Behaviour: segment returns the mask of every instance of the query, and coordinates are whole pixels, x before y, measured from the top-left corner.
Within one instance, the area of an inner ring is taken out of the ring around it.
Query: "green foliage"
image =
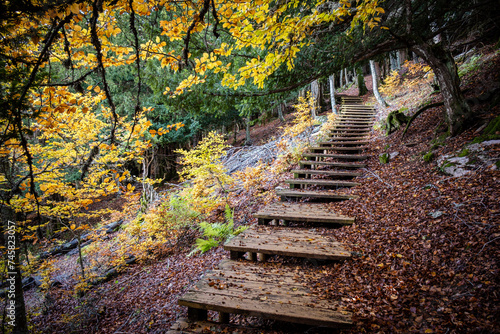
[[[204,253],[209,250],[218,246],[225,241],[230,238],[242,232],[248,228],[247,226],[240,226],[235,231],[234,226],[234,216],[233,212],[230,207],[226,203],[225,212],[225,222],[210,223],[204,222],[200,223],[199,227],[202,231],[204,239],[200,238],[196,240],[196,247],[190,254],[190,255],[194,254],[198,252]]]
[[[430,151],[424,155],[423,158],[424,162],[429,163],[434,159],[434,152]]]
[[[382,153],[384,154],[379,155],[379,160],[381,164],[385,164],[389,162],[390,155],[387,153]]]
[[[400,128],[403,124],[407,124],[411,117],[410,116],[406,116],[403,112],[405,108],[402,109],[393,111],[389,113],[386,119],[384,127],[385,127],[386,131],[386,135],[388,135]]]
[[[499,139],[500,137],[500,116],[498,116],[491,121],[490,121],[486,128],[484,130],[482,135],[478,137],[475,138],[472,143],[480,143],[484,141],[491,140]]]
[[[202,214],[194,208],[191,204],[192,199],[190,198],[189,193],[186,193],[185,196],[172,195],[167,203],[165,201],[163,205],[168,205],[168,218],[178,226],[181,227],[190,225],[198,219]]]
[[[458,155],[458,157],[464,157],[470,154],[470,151],[469,150],[465,148],[465,149],[462,150]]]
[[[480,67],[481,63],[480,61],[481,59],[481,55],[473,55],[469,60],[469,61],[461,65],[458,70],[459,77],[461,78],[467,74],[476,72]]]
[[[228,175],[226,170],[220,160],[225,153],[226,148],[229,146],[225,144],[224,136],[212,131],[194,148],[188,151],[181,149],[175,152],[182,155],[181,164],[184,166],[180,173],[183,180],[192,180],[193,184],[193,190],[196,196],[206,196],[214,191],[209,189],[214,186],[219,187],[224,192],[226,191],[225,187],[232,183],[232,178]]]

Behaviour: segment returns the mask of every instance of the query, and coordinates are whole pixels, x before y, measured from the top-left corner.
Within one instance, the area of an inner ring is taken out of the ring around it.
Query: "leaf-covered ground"
[[[478,159],[467,175],[456,177],[444,174],[436,164],[436,159],[445,154],[461,154],[465,145],[480,135],[484,124],[500,113],[499,106],[492,106],[489,98],[473,105],[478,120],[462,135],[452,138],[442,137],[441,108],[430,109],[418,117],[403,140],[400,130],[387,137],[377,132],[373,133],[368,151],[371,156],[359,186],[349,191],[360,196],[357,200],[329,204],[339,212],[356,217],[356,224],[334,230],[320,229],[324,234],[332,234],[349,247],[355,256],[345,263],[328,263],[277,258],[269,265],[288,266],[292,271],[298,267],[310,273],[303,278],[321,298],[341,300],[344,306],[354,313],[355,328],[345,332],[402,333],[500,333],[499,267],[500,223],[500,172],[495,164],[485,163],[474,155],[470,160]],[[169,255],[155,262],[131,266],[115,279],[96,287],[80,299],[71,296],[71,287],[54,288],[43,301],[42,313],[32,319],[37,329],[45,333],[165,333],[175,320],[186,315],[186,309],[177,306],[177,298],[206,271],[229,255],[220,248],[201,255],[186,257],[194,236],[187,235]],[[484,94],[487,84],[499,85],[500,57],[494,56],[482,68],[466,77],[468,97]],[[253,318],[233,317],[232,322],[253,328],[245,332],[289,333],[294,332],[332,332],[324,329],[289,326]],[[408,92],[402,99],[406,105],[419,105],[420,92]],[[488,146],[481,154],[499,160],[500,144]],[[388,164],[381,164],[378,157],[383,153],[393,154]],[[423,161],[423,154],[433,151],[434,160],[428,162]],[[437,95],[432,98],[437,101],[441,97]]]

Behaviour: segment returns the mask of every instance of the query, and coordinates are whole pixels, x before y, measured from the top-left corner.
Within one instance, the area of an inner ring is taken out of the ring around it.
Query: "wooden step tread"
[[[361,140],[365,140],[369,138],[368,134],[364,135],[359,133],[348,133],[342,134],[336,133],[332,133],[326,138],[329,138],[331,140],[341,140],[343,141],[350,140],[356,141]]]
[[[367,134],[371,132],[371,127],[369,128],[333,128],[331,131],[331,133],[337,133],[341,132],[354,134],[359,135],[362,133],[366,133]]]
[[[371,116],[371,117],[375,116],[375,113],[371,112],[355,111],[349,111],[341,110],[340,113],[341,116],[349,116],[349,117],[353,116],[357,117],[358,116]]]
[[[354,118],[351,117],[347,118],[340,118],[340,117],[335,120],[337,122],[355,122],[372,123],[374,122],[373,118],[366,117]]]
[[[238,325],[231,324],[219,323],[211,321],[190,321],[186,318],[179,318],[171,327],[169,331],[166,332],[166,334],[196,334],[207,333],[207,330],[210,330],[210,333],[226,333],[249,334],[258,334],[273,333],[275,332],[265,331],[259,328],[254,328],[246,327]]]
[[[355,129],[370,129],[374,126],[373,125],[369,124],[358,124],[340,123],[334,123],[332,129],[342,128]]]
[[[354,218],[337,214],[323,204],[301,203],[292,203],[280,202],[271,204],[254,214],[254,217],[258,218],[259,224],[265,224],[270,221],[275,220],[295,221],[300,222],[315,223],[350,224],[354,223]]]
[[[296,174],[322,175],[328,176],[349,177],[358,177],[364,174],[357,172],[346,171],[324,170],[301,169],[295,169],[290,172]]]
[[[341,146],[335,146],[331,145],[331,146],[310,147],[307,149],[311,152],[313,152],[317,153],[317,151],[361,151],[367,149],[367,146],[351,146],[347,147]]]
[[[360,140],[344,141],[340,141],[337,140],[333,141],[328,141],[318,142],[317,144],[321,146],[327,146],[338,145],[364,145],[368,144],[368,141],[366,140]]]
[[[352,134],[348,134],[344,136],[345,135],[339,134],[334,134],[336,133],[328,135],[328,138],[333,138],[334,140],[345,141],[353,141],[368,140],[369,136],[368,135]]]
[[[318,199],[341,200],[346,200],[355,199],[359,197],[354,195],[349,195],[339,194],[334,192],[328,191],[320,191],[288,189],[284,189],[276,192],[277,195],[283,198],[291,197],[296,198],[314,198]]]
[[[335,120],[338,121],[346,121],[363,122],[369,122],[373,123],[374,121],[373,117],[339,117]]]
[[[376,109],[372,107],[368,107],[360,105],[342,105],[341,107],[340,105],[340,110],[347,110],[352,111],[350,110],[357,111],[365,111],[376,112]]]
[[[301,284],[301,279],[306,273],[293,272],[294,276],[277,276],[283,273],[278,270],[271,270],[269,266],[246,264],[242,266],[236,261],[231,261],[223,264],[224,270],[216,270],[207,272],[198,283],[185,294],[179,298],[178,304],[193,309],[213,310],[224,313],[230,313],[248,315],[289,322],[316,326],[335,327],[346,327],[352,324],[352,314],[344,310],[337,302],[329,300],[322,300]]]
[[[320,186],[339,187],[352,187],[360,185],[360,183],[344,181],[335,180],[315,179],[307,179],[295,178],[293,179],[288,179],[284,181],[286,183],[292,185],[316,185]]]
[[[233,260],[247,252],[271,255],[277,255],[315,259],[332,260],[346,260],[352,255],[338,242],[330,237],[324,236],[316,232],[306,229],[263,226],[258,226],[253,226],[230,240],[224,245],[224,249],[230,251]]]
[[[334,154],[314,153],[304,153],[303,156],[309,158],[330,158],[348,160],[364,160],[369,158],[369,156],[367,155],[347,154]]]
[[[336,120],[334,124],[338,124],[342,125],[344,124],[365,125],[369,125],[375,123],[371,120],[357,120],[339,119],[341,120]]]
[[[365,164],[355,163],[346,163],[338,162],[322,161],[302,160],[300,162],[299,160],[299,165],[306,165],[327,166],[331,167],[348,168],[365,168],[366,166]]]

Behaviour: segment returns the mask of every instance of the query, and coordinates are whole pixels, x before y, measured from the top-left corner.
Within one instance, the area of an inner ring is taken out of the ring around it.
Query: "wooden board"
[[[295,169],[291,171],[291,173],[301,175],[305,174],[310,175],[323,175],[333,177],[357,177],[362,175],[362,173],[356,172],[346,171],[324,170],[302,169]]]
[[[364,110],[344,109],[339,112],[339,116],[344,117],[354,117],[365,116],[372,117],[370,118],[376,117],[376,113],[371,111],[365,110]]]
[[[312,153],[304,153],[303,156],[307,158],[330,158],[346,160],[364,160],[370,157],[367,155],[347,154],[332,154]]]
[[[313,153],[321,153],[327,151],[362,151],[368,148],[366,147],[368,146],[351,146],[347,147],[341,146],[334,146],[332,145],[330,146],[309,147],[308,150],[309,151]],[[334,144],[336,143],[332,143],[330,144]]]
[[[353,145],[351,146],[358,145],[364,145],[368,144],[368,141],[366,140],[348,140],[344,141],[342,140],[336,140],[334,141],[318,142],[317,144],[321,146],[341,145]],[[347,138],[350,139],[352,138]]]
[[[323,204],[299,203],[288,203],[280,202],[271,204],[254,214],[254,217],[259,218],[259,224],[263,224],[268,221],[275,220],[294,221],[298,222],[336,224],[350,224],[354,223],[355,218],[340,215],[334,212]]]
[[[331,237],[327,237],[308,229],[290,228],[262,226],[253,226],[225,243],[224,249],[229,251],[233,254],[239,254],[248,252],[264,254],[327,260],[347,260],[351,255],[342,245]]]
[[[311,165],[320,166],[325,166],[343,168],[365,168],[366,166],[365,164],[353,163],[330,162],[324,161],[316,161],[303,160],[299,161],[299,166]]]
[[[345,134],[339,133],[332,133],[334,134],[330,134],[327,138],[330,138],[330,140],[338,140],[342,141],[353,140],[351,141],[365,140],[368,138],[368,134],[366,135],[361,134],[357,133],[343,133]]]
[[[366,125],[348,124],[334,124],[334,129],[339,128],[356,129],[362,129],[369,130],[373,127],[372,126]]]
[[[165,332],[168,334],[198,334],[207,333],[207,329],[208,331],[216,333],[246,334],[254,334],[261,333],[265,334],[266,332],[260,329],[244,327],[231,324],[218,323],[210,321],[197,321],[191,322],[186,318],[179,318],[171,327],[169,331]]]
[[[351,106],[347,105],[345,106],[341,106],[340,109],[341,114],[343,110],[344,111],[356,111],[365,112],[376,113],[376,109],[369,107],[365,107],[361,105],[355,105]]]
[[[376,118],[376,115],[372,113],[356,112],[352,115],[351,116],[349,111],[344,111],[340,113],[339,113],[336,119],[346,119],[344,118],[363,119],[363,120],[367,119],[371,120]]]
[[[367,135],[371,132],[371,128],[364,129],[348,128],[340,128],[336,127],[332,129],[330,133],[336,134],[349,135],[349,134],[354,135],[359,135],[357,136],[363,135]]]
[[[290,185],[291,188],[294,185],[316,185],[326,187],[333,187],[337,188],[346,187],[352,187],[360,185],[360,183],[344,181],[335,180],[315,179],[301,179],[295,178],[293,179],[288,179],[284,181],[286,183]]]
[[[273,269],[269,266],[255,265],[246,262],[244,266],[239,265],[237,261],[223,261],[221,270],[208,271],[198,283],[185,294],[179,298],[179,305],[197,309],[210,310],[226,313],[241,314],[315,326],[338,327],[349,327],[352,323],[352,314],[344,310],[337,302],[328,300],[321,300],[306,287],[302,286],[302,278],[306,274],[295,271],[287,272]]]
[[[317,199],[340,200],[348,200],[357,198],[359,196],[352,195],[348,195],[338,194],[334,192],[328,191],[320,191],[302,190],[288,189],[284,189],[276,192],[277,196],[281,196],[282,200],[288,198],[306,198]]]
[[[371,120],[356,120],[346,119],[342,119],[340,120],[336,120],[335,124],[350,124],[363,125],[367,124],[368,125],[373,124],[373,121]]]

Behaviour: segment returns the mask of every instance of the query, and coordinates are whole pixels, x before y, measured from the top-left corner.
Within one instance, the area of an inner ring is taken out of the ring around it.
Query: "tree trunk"
[[[340,70],[339,83],[339,88],[342,88],[343,86],[343,69]]]
[[[314,80],[311,84],[311,94],[314,99],[314,105],[311,111],[311,118],[316,119],[318,114],[321,112],[321,98],[322,100],[321,92],[321,88],[318,80]]]
[[[358,95],[361,96],[365,95],[368,91],[364,80],[363,72],[360,66],[356,68],[357,78],[358,88],[359,92]]]
[[[236,145],[237,139],[237,135],[239,130],[238,123],[235,119],[234,126],[234,130],[233,145]]]
[[[250,119],[250,115],[246,117],[246,136],[245,145],[249,145],[248,146],[252,145],[252,143],[250,135],[250,125],[251,121]]]
[[[344,68],[345,82],[346,87],[349,83],[348,76],[348,72],[347,67],[345,70]]]
[[[332,110],[333,113],[337,114],[337,111],[335,105],[335,78],[334,74],[333,74],[329,76],[330,92],[330,99]]]
[[[386,107],[388,106],[386,102],[382,97],[378,89],[378,77],[376,69],[375,62],[372,60],[369,61],[370,65],[370,69],[372,74],[372,77],[373,93],[377,101],[382,107]]]
[[[300,98],[302,98],[300,97],[305,98],[306,94],[306,90],[304,89],[303,89],[299,90],[299,92],[298,97]]]
[[[399,56],[399,52],[397,51],[393,52],[392,52],[388,55],[390,55],[390,63],[391,71],[398,70],[402,67],[401,66]]]
[[[281,102],[283,103],[279,103],[278,108],[278,117],[281,122],[284,122],[285,120],[283,112],[285,108],[285,103]]]
[[[420,44],[413,47],[414,52],[426,61],[433,70],[438,81],[442,94],[446,112],[449,133],[453,136],[464,130],[466,124],[472,117],[472,111],[465,98],[460,90],[460,81],[456,65],[450,51],[445,50],[441,44],[430,45],[424,44]]]

